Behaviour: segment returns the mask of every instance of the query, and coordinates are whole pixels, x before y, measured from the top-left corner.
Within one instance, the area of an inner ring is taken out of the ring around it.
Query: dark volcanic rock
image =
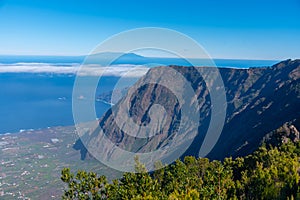
[[[300,118],[300,60],[286,60],[271,67],[261,68],[239,69],[221,68],[219,70],[223,80],[225,88],[227,101],[227,108],[225,122],[220,138],[213,149],[207,156],[212,159],[222,159],[227,156],[240,156],[248,154],[256,149],[266,135],[286,123]],[[175,95],[167,88],[161,85],[153,84],[146,84],[142,87],[138,88],[129,95],[125,95],[113,108],[119,116],[123,116],[125,112],[120,105],[126,101],[129,101],[129,114],[134,123],[141,126],[145,126],[151,122],[151,107],[158,104],[164,107],[165,113],[158,121],[155,125],[160,126],[160,132],[153,136],[146,138],[140,138],[126,134],[122,129],[128,126],[126,122],[118,126],[111,109],[101,118],[99,123],[106,136],[115,144],[123,149],[133,152],[149,152],[162,147],[168,147],[169,144],[179,127],[179,122],[183,116],[181,112],[184,106],[191,106],[198,103],[200,113],[198,130],[194,130],[184,129],[188,132],[187,137],[195,131],[197,132],[197,136],[193,138],[192,143],[186,151],[184,155],[193,155],[197,156],[210,122],[211,118],[211,98],[206,83],[195,68],[189,67],[170,66],[185,77],[190,83],[196,95],[196,98],[187,99],[181,106]],[[155,77],[159,79],[163,70],[159,67],[150,70],[140,81]],[[99,128],[95,130],[91,136],[89,141],[93,141],[97,140]],[[206,72],[210,68],[197,68],[202,71]],[[181,85],[179,80],[173,84]],[[184,89],[181,96],[185,95]],[[186,125],[192,127],[192,124]]]

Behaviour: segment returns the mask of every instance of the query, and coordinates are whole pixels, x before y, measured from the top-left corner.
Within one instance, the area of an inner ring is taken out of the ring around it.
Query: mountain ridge
[[[222,159],[229,156],[237,157],[251,153],[256,149],[267,134],[277,129],[285,123],[294,121],[300,117],[300,85],[299,81],[300,75],[300,60],[291,60],[289,59],[278,63],[270,67],[260,68],[239,69],[227,68],[219,68],[225,87],[227,102],[227,109],[225,123],[221,135],[213,150],[206,156],[211,159]],[[118,114],[122,115],[122,109],[118,108],[119,103],[129,98],[131,105],[130,112],[133,120],[138,124],[146,124],[150,122],[149,113],[151,106],[157,103],[167,108],[168,117],[166,117],[166,125],[158,136],[147,139],[134,138],[125,134],[116,124],[111,109],[99,120],[99,124],[107,137],[119,147],[132,152],[149,152],[168,145],[178,127],[177,123],[180,118],[180,107],[177,101],[167,89],[156,85],[149,84],[144,87],[140,88],[130,97],[126,95],[115,105]],[[196,92],[201,114],[198,132],[192,143],[182,156],[191,155],[197,156],[205,135],[199,133],[206,132],[210,122],[211,113],[209,93],[201,75],[200,77],[195,68],[188,67],[170,66],[184,76],[191,84]],[[150,70],[141,80],[151,77],[159,77],[161,72],[159,67]],[[90,143],[97,141],[98,133],[96,129],[86,143],[88,148]],[[204,66],[196,69],[207,70]]]

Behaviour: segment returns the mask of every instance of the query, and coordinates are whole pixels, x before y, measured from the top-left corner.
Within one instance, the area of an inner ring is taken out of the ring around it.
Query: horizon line
[[[41,55],[27,54],[0,54],[1,57],[6,57],[4,56],[13,57],[62,57],[60,58],[67,57],[78,57],[78,58],[82,57],[91,56],[89,55],[55,55],[45,54]],[[230,58],[210,57],[214,60],[253,60],[272,61],[278,61],[292,59],[299,59],[297,58],[290,58],[292,57],[286,58]],[[130,53],[135,55],[144,57],[145,58],[167,59],[181,59],[178,57],[161,57],[149,56],[145,56],[140,54],[134,53]],[[187,57],[184,59],[196,59],[203,60],[210,59],[211,58],[200,58]],[[114,53],[129,54],[130,52],[129,53],[115,52],[101,52],[104,53]],[[92,54],[90,55],[94,55],[96,54]]]

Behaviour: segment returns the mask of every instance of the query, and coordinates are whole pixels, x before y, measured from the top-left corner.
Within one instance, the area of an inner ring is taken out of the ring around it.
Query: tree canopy
[[[276,147],[271,147],[262,146],[252,154],[245,157],[231,158],[225,158],[222,162],[214,160],[210,161],[206,158],[197,158],[189,156],[185,157],[182,161],[178,160],[172,164],[159,169],[150,174],[146,170],[145,166],[136,159],[136,173],[124,173],[121,179],[115,180],[108,182],[106,176],[99,176],[93,172],[78,171],[76,174],[71,173],[70,169],[66,168],[62,170],[61,180],[68,186],[63,195],[63,199],[145,199],[167,199],[171,200],[180,199],[253,199],[300,199],[300,142],[293,143],[289,142]],[[163,163],[156,163],[160,167]]]

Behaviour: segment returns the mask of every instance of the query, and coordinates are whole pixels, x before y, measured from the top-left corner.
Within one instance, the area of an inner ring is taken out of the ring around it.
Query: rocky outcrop
[[[271,133],[266,134],[262,141],[262,143],[264,143],[267,145],[277,146],[284,143],[291,142],[297,142],[300,140],[299,125],[300,120],[298,119],[290,122],[287,122],[282,126],[275,130],[270,132]]]

